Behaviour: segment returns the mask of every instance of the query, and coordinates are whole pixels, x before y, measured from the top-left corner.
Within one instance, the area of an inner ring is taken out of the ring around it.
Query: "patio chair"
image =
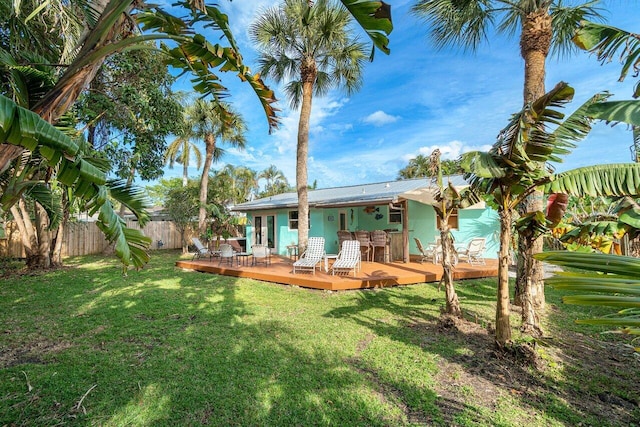
[[[198,259],[205,256],[209,256],[210,261],[212,257],[218,254],[217,253],[212,251],[207,247],[203,245],[201,241],[197,238],[193,237],[192,240],[193,243],[196,248],[196,251],[192,259],[193,260]]]
[[[354,236],[352,235],[354,234],[349,231],[345,230],[339,230],[338,232],[337,230],[338,242],[338,247],[341,248],[342,246],[342,242],[349,240],[354,240]]]
[[[456,248],[459,260],[466,259],[469,264],[474,265],[485,265],[486,263],[483,255],[485,248],[486,242],[486,238],[474,238],[465,246]]]
[[[413,237],[421,256],[420,263],[422,263],[426,260],[431,260],[434,264],[437,263],[438,257],[437,251],[439,250],[437,244],[431,244],[425,248],[418,237]]]
[[[262,262],[265,266],[269,266],[271,262],[270,257],[270,250],[267,246],[260,244],[252,245],[252,265],[256,265]]]
[[[357,270],[360,268],[360,258],[361,254],[359,241],[352,240],[350,241],[344,241],[339,254],[331,269],[334,276],[337,273],[343,272],[350,273],[352,270],[355,278]]]
[[[371,250],[371,246],[370,233],[367,231],[360,230],[355,232],[355,239],[360,242],[360,247],[361,253],[361,257],[363,252],[366,256],[366,260],[369,261],[369,255]]]
[[[298,271],[307,270],[311,270],[315,276],[315,270],[325,254],[325,241],[323,237],[309,237],[308,244],[306,250],[301,254],[298,260],[293,263],[293,271],[294,275]]]
[[[383,262],[388,262],[386,249],[388,245],[388,237],[386,232],[382,230],[376,230],[371,232],[370,237],[371,235],[371,241],[370,245],[372,250],[372,259],[375,263],[376,259],[376,248],[381,248],[383,253]]]
[[[219,255],[220,256],[219,265],[221,265],[223,261],[224,262],[229,263],[229,265],[233,265],[233,261],[235,256],[235,252],[230,244],[225,243],[220,245],[219,250],[220,250]]]

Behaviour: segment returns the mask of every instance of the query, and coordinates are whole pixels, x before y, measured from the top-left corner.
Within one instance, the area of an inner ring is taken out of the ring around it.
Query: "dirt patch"
[[[7,368],[23,364],[41,364],[50,363],[45,361],[51,354],[58,353],[73,346],[67,342],[54,342],[44,339],[33,341],[14,348],[0,348],[0,368]]]
[[[438,395],[438,404],[446,422],[456,424],[455,417],[464,410],[472,413],[479,408],[485,408],[490,411],[499,410],[500,399],[514,397],[527,403],[528,411],[517,415],[520,419],[511,421],[522,425],[535,420],[542,411],[549,416],[548,409],[552,406],[583,418],[592,417],[620,426],[637,425],[640,412],[640,386],[635,379],[640,371],[640,359],[628,345],[603,341],[566,331],[553,339],[552,345],[539,346],[534,343],[517,346],[506,352],[498,351],[492,336],[485,327],[476,323],[443,315],[437,322],[410,324],[423,346],[429,346],[439,339],[460,344],[461,353],[442,355],[439,361],[439,372],[435,380],[435,390]]]

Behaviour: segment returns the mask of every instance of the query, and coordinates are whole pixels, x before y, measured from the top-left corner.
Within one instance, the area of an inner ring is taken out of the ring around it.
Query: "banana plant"
[[[634,335],[640,335],[640,264],[639,258],[617,255],[555,251],[536,254],[535,257],[541,261],[575,270],[557,272],[551,277],[545,280],[545,283],[558,289],[583,292],[583,294],[564,296],[563,302],[569,304],[616,307],[620,309],[608,316],[586,319],[580,319],[575,322],[583,324],[602,325],[609,327],[618,327],[615,332]],[[640,347],[636,347],[636,351],[640,351]]]
[[[109,198],[120,201],[134,213],[142,226],[149,220],[143,191],[129,187],[118,181],[107,181],[105,171],[98,167],[96,162],[82,157],[78,144],[65,134],[33,112],[18,106],[8,98],[0,95],[0,141],[14,145],[19,145],[40,156],[45,160],[48,167],[56,171],[56,178],[59,183],[71,189],[76,197],[84,201],[90,213],[99,213],[98,225],[109,241],[115,243],[115,251],[125,269],[131,264],[139,268],[150,259],[146,251],[152,242],[138,230],[126,227],[124,220],[117,215]],[[46,183],[40,180],[32,180],[20,175],[31,169],[23,164],[13,169],[14,173],[10,174],[5,170],[0,181],[0,208],[5,211],[10,210],[24,193],[31,198],[38,201],[48,213],[51,226],[55,226],[60,215],[59,204],[53,200],[54,196]]]
[[[636,163],[584,168],[554,175],[552,168],[538,169],[535,164],[562,161],[562,156],[569,154],[577,142],[583,139],[590,131],[594,119],[590,113],[592,107],[602,104],[608,94],[597,94],[580,107],[568,119],[557,109],[571,101],[574,91],[567,83],[559,83],[555,88],[514,116],[508,126],[501,131],[497,141],[488,153],[476,152],[463,154],[462,165],[467,172],[466,176],[473,186],[489,195],[500,216],[500,246],[499,259],[498,302],[496,312],[496,340],[501,346],[510,340],[508,278],[508,254],[515,207],[535,189],[541,187],[551,193],[610,195],[635,195],[640,193],[640,165]],[[539,329],[538,319],[530,300],[530,291],[526,289],[523,301],[523,330],[534,331]],[[545,221],[545,215],[540,212],[519,221],[519,226],[542,229]],[[556,126],[552,132],[548,130],[548,126]]]

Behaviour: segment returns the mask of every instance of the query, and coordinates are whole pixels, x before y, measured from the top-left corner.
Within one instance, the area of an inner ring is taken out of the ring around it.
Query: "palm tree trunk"
[[[551,17],[548,8],[543,8],[527,15],[523,22],[520,42],[521,52],[525,65],[524,90],[523,96],[525,104],[532,102],[545,94],[545,76],[546,58],[548,54],[552,39]],[[519,253],[516,278],[516,294],[514,300],[519,305],[522,301],[525,292],[533,299],[534,307],[539,310],[543,309],[545,305],[543,271],[541,262],[532,258],[532,255],[543,251],[543,237],[539,236],[533,240],[523,235],[519,235],[518,248]],[[542,191],[535,191],[525,201],[520,208],[521,212],[544,211],[543,196]],[[545,166],[541,164],[541,168]]]
[[[187,187],[188,183],[188,166],[187,162],[183,162],[183,177],[182,184],[183,182],[183,187]]]
[[[200,203],[198,221],[198,231],[199,235],[204,235],[206,232],[206,210],[208,189],[209,171],[211,166],[216,145],[216,141],[214,135],[209,133],[204,137],[206,150],[204,166],[201,178],[199,198]]]
[[[303,79],[302,100],[298,131],[296,167],[296,184],[298,199],[298,246],[302,252],[307,245],[309,228],[309,215],[308,192],[307,184],[308,180],[307,162],[308,156],[309,124],[312,105],[312,92],[316,74],[315,69],[315,64],[310,64],[306,66],[303,64],[302,81]]]
[[[498,259],[498,284],[497,295],[496,318],[496,342],[502,349],[511,339],[510,312],[509,287],[508,269],[509,263],[509,246],[511,234],[512,219],[512,215],[511,211],[507,209],[500,210],[500,243]]]

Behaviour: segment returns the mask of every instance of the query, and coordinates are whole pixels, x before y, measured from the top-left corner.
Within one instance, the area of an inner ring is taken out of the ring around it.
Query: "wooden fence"
[[[73,222],[68,224],[64,231],[62,250],[63,257],[104,253],[109,246],[103,234],[94,222]],[[144,234],[152,239],[151,249],[174,249],[182,247],[180,234],[172,221],[150,221],[142,230]],[[6,226],[6,239],[0,239],[0,256],[4,257],[19,258],[25,258],[24,249],[15,223],[9,222]],[[140,229],[138,222],[126,220],[126,225],[131,228]]]

